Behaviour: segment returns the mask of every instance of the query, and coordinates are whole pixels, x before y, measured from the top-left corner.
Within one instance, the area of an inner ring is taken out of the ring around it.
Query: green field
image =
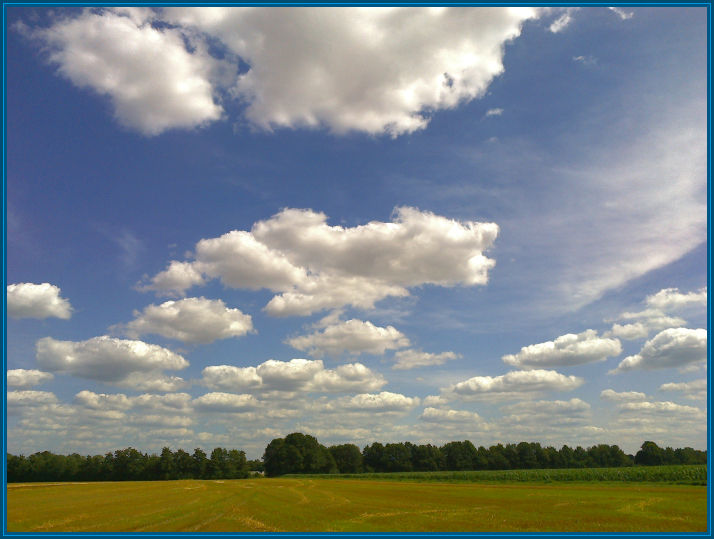
[[[324,478],[235,479],[220,481],[202,480],[153,482],[9,484],[7,490],[8,532],[275,532],[417,532],[706,532],[707,488],[700,486],[639,482],[521,483],[511,482],[495,484]]]

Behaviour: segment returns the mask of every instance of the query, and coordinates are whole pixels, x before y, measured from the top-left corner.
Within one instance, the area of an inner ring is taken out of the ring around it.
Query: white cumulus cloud
[[[44,319],[50,317],[65,319],[71,318],[72,308],[68,300],[60,296],[61,290],[56,286],[46,283],[38,284],[28,283],[8,284],[6,293],[7,307],[7,316],[18,319],[27,318]]]
[[[158,334],[168,338],[175,339],[188,343],[208,344],[216,340],[242,336],[253,330],[252,318],[238,309],[228,309],[222,300],[211,300],[201,297],[199,298],[188,298],[177,301],[168,301],[160,305],[150,305],[142,311],[134,311],[135,320],[126,324],[125,331],[130,338],[137,338],[145,334]]]
[[[212,392],[204,395],[192,401],[193,408],[200,412],[211,412],[238,413],[252,411],[260,405],[259,401],[251,395],[243,394],[234,394],[219,392]]]
[[[159,346],[133,340],[122,340],[106,336],[102,336],[79,342],[59,341],[47,336],[36,342],[36,357],[38,364],[49,371],[69,374],[76,377],[111,383],[137,385],[144,380],[160,377],[160,371],[167,369],[178,370],[186,368],[189,364],[181,355]]]
[[[11,391],[7,392],[7,407],[32,407],[59,403],[54,393],[50,392],[30,390],[22,390],[20,391]]]
[[[251,393],[282,392],[327,393],[342,393],[358,391],[364,392],[378,390],[387,383],[383,376],[358,363],[342,365],[334,369],[325,369],[322,360],[294,359],[288,362],[269,360],[255,367],[239,367],[224,365],[206,367],[202,373],[201,384],[205,387],[227,391],[238,391]]]
[[[652,339],[646,342],[639,354],[627,357],[613,370],[609,372],[613,374],[636,370],[650,370],[666,368],[681,367],[705,361],[707,356],[707,329],[670,328],[659,333]]]
[[[376,326],[370,322],[354,319],[327,326],[323,331],[287,339],[286,343],[296,349],[308,352],[311,356],[319,358],[326,354],[337,357],[346,352],[353,354],[368,353],[366,354],[383,355],[387,349],[397,349],[410,345],[409,340],[391,325],[385,328]]]
[[[453,352],[431,353],[424,352],[416,349],[411,349],[396,352],[394,356],[395,362],[391,369],[406,370],[423,366],[438,365],[442,365],[447,361],[456,359],[462,356]]]
[[[622,353],[622,348],[620,340],[598,337],[596,330],[587,330],[579,334],[566,334],[553,341],[523,347],[519,353],[514,355],[505,355],[502,359],[506,364],[524,369],[535,369],[544,367],[565,366],[571,366],[603,361],[608,357],[616,356]]]
[[[607,389],[602,391],[600,395],[601,399],[612,402],[630,402],[643,401],[647,400],[646,394],[639,392],[617,392],[611,389]]]
[[[584,383],[584,379],[574,376],[565,376],[555,371],[543,370],[530,370],[528,371],[512,371],[504,375],[495,377],[487,376],[478,376],[442,389],[443,394],[450,398],[465,400],[495,401],[500,400],[516,400],[526,396],[549,391],[568,391],[576,389]]]
[[[706,399],[708,394],[708,382],[706,378],[689,382],[679,383],[665,383],[660,386],[660,391],[671,392],[682,392],[686,398],[693,399]]]
[[[496,263],[482,253],[492,247],[499,230],[495,223],[461,222],[409,207],[396,208],[393,223],[375,222],[350,228],[327,225],[327,215],[309,210],[285,209],[268,220],[257,222],[250,231],[232,231],[218,238],[202,239],[195,247],[195,262],[180,263],[175,261],[139,289],[184,295],[187,286],[202,283],[205,279],[218,278],[228,287],[257,290],[265,288],[278,293],[264,309],[273,316],[306,315],[328,308],[338,309],[350,305],[361,308],[373,308],[375,302],[389,296],[409,296],[408,288],[428,284],[448,287],[482,285],[488,281],[488,272]]]
[[[678,288],[672,288],[664,289],[657,293],[646,298],[647,305],[651,307],[665,312],[680,309],[692,305],[697,305],[703,307],[707,307],[708,297],[707,288],[705,287],[695,292],[689,292],[685,294],[680,293]]]
[[[352,397],[343,397],[330,401],[323,406],[323,411],[338,413],[342,412],[349,413],[405,413],[419,405],[420,400],[417,396],[412,398],[399,394],[384,391],[378,394],[359,394]]]
[[[197,127],[220,119],[224,110],[215,100],[213,81],[217,76],[218,62],[208,54],[206,43],[177,28],[153,27],[150,21],[124,16],[109,10],[92,11],[86,10],[78,16],[59,19],[49,29],[24,29],[31,36],[42,41],[49,51],[49,61],[57,65],[59,73],[80,88],[88,88],[100,95],[108,97],[114,110],[115,118],[123,125],[147,135],[156,135],[168,129]],[[185,41],[189,41],[193,50],[188,52]]]
[[[7,386],[19,389],[27,389],[46,382],[52,381],[55,377],[50,373],[44,372],[37,370],[15,369],[7,371]]]

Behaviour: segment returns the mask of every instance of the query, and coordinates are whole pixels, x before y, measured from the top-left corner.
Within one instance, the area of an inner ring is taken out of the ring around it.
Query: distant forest
[[[661,448],[654,442],[646,441],[634,456],[625,454],[617,445],[600,444],[589,448],[564,446],[559,450],[552,447],[542,447],[539,443],[499,444],[486,448],[482,446],[477,448],[469,441],[453,441],[442,446],[416,445],[408,442],[383,444],[376,442],[360,451],[359,446],[348,444],[325,447],[312,436],[294,433],[282,438],[274,439],[268,445],[261,460],[247,460],[244,451],[215,448],[209,456],[198,448],[191,454],[181,449],[173,452],[166,446],[160,454],[148,454],[129,448],[98,456],[57,455],[47,451],[35,453],[27,457],[7,454],[7,482],[118,481],[196,479],[244,479],[254,472],[262,472],[271,477],[290,474],[487,470],[622,467],[637,465],[707,464],[707,452],[689,448]]]

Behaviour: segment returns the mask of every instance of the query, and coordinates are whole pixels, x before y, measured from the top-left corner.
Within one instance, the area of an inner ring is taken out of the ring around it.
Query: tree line
[[[248,477],[251,471],[264,471],[270,477],[290,474],[353,473],[383,472],[542,469],[617,467],[642,465],[707,464],[707,452],[689,448],[661,448],[655,442],[645,441],[635,455],[627,455],[616,445],[599,444],[588,448],[563,446],[559,450],[551,446],[543,447],[538,443],[500,444],[476,447],[469,441],[452,441],[442,446],[413,444],[409,442],[384,444],[376,442],[361,449],[352,443],[325,447],[309,434],[293,433],[283,438],[274,439],[268,445],[261,460],[248,461],[244,451],[215,448],[209,457],[199,447],[191,454],[181,449],[173,452],[166,446],[159,455],[142,453],[132,447],[97,456],[57,455],[47,451],[35,453],[27,457],[7,454],[7,482],[114,481],[194,479],[238,479]]]
[[[205,452],[198,448],[191,454],[181,449],[173,452],[166,446],[159,455],[143,453],[131,447],[103,455],[91,456],[83,456],[79,454],[57,455],[47,451],[35,453],[27,457],[7,454],[7,483],[24,482],[99,481],[138,481],[192,479],[237,479],[249,477],[249,472],[245,452],[233,449],[215,448],[209,458]]]

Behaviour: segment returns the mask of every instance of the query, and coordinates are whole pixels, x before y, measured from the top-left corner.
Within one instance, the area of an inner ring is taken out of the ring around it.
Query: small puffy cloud
[[[565,416],[575,418],[589,417],[591,408],[590,405],[578,398],[574,398],[567,401],[558,400],[550,401],[522,402],[503,407],[502,411],[509,414],[519,416],[543,416],[551,418],[557,416],[561,417]]]
[[[378,390],[387,383],[383,377],[359,363],[342,365],[334,369],[325,369],[322,360],[294,359],[288,362],[269,360],[255,367],[237,367],[225,365],[207,367],[203,370],[201,384],[206,387],[227,391],[237,391],[253,393],[263,393],[275,391],[288,393],[292,392],[315,393],[343,393],[357,391],[371,391]]]
[[[485,117],[495,116],[499,116],[503,114],[503,109],[497,108],[493,108],[495,109],[490,109],[486,112]]]
[[[566,376],[554,371],[544,370],[531,370],[529,371],[513,371],[497,377],[483,376],[474,377],[465,381],[450,386],[442,390],[446,397],[465,400],[480,400],[484,401],[515,400],[526,396],[548,391],[569,391],[575,389],[584,383],[584,379],[574,376]]]
[[[610,372],[612,374],[636,370],[652,370],[666,368],[683,367],[705,361],[707,356],[707,329],[670,328],[659,333],[652,339],[646,342],[639,354],[625,358],[618,367]]]
[[[679,383],[666,383],[661,385],[659,389],[660,391],[669,392],[680,392],[684,393],[685,397],[691,399],[706,399],[708,392],[708,381],[705,379],[700,379],[689,382]]]
[[[56,286],[46,283],[39,284],[27,283],[7,285],[7,316],[17,319],[26,318],[44,319],[50,317],[65,319],[71,318],[72,308],[68,300],[60,296],[61,290]]]
[[[102,410],[126,410],[132,407],[132,400],[123,394],[99,394],[85,390],[75,395],[74,403],[91,409]]]
[[[608,357],[619,355],[623,351],[619,340],[606,338],[597,336],[597,332],[593,330],[588,330],[579,334],[569,334],[559,337],[553,341],[523,347],[518,354],[503,356],[503,360],[506,364],[524,369],[535,369],[544,367],[565,366],[571,366],[603,361]]]
[[[558,33],[565,29],[568,25],[572,22],[573,18],[570,12],[567,12],[563,14],[550,25],[549,30],[553,33]]]
[[[160,371],[167,369],[178,370],[186,368],[189,364],[181,355],[159,346],[133,340],[122,340],[106,336],[102,336],[79,342],[67,341],[58,341],[50,337],[41,338],[36,344],[37,353],[36,358],[39,365],[52,372],[66,373],[76,377],[117,384],[132,382],[138,384],[142,381],[160,377]]]
[[[50,373],[44,372],[37,370],[14,369],[7,371],[7,386],[19,389],[27,389],[46,382],[52,381],[55,377]]]
[[[601,399],[612,402],[630,402],[645,401],[647,398],[645,394],[640,392],[616,392],[612,389],[602,390],[600,397]]]
[[[251,395],[241,394],[235,394],[219,392],[212,392],[191,401],[195,411],[202,412],[239,413],[251,411],[260,405],[259,401]]]
[[[705,287],[696,292],[689,292],[685,294],[680,293],[678,288],[672,288],[664,289],[657,293],[646,298],[646,302],[649,307],[666,312],[681,309],[685,307],[698,305],[703,307],[707,306],[708,297],[707,288]]]
[[[353,319],[327,326],[323,330],[307,335],[287,339],[285,342],[294,348],[303,351],[308,351],[309,355],[319,358],[326,354],[337,357],[346,352],[357,355],[364,353],[378,355],[383,355],[387,349],[397,349],[410,345],[409,339],[391,325],[385,328],[376,326],[370,322]]]
[[[327,225],[327,215],[309,210],[285,209],[268,220],[255,223],[251,231],[232,231],[218,238],[200,240],[195,249],[195,262],[175,262],[138,289],[168,294],[183,294],[190,285],[203,283],[207,279],[219,278],[225,286],[255,290],[266,288],[277,293],[264,309],[274,316],[306,315],[325,309],[337,309],[350,305],[361,308],[373,308],[375,302],[390,296],[403,297],[409,295],[408,288],[428,284],[448,287],[482,285],[488,281],[488,272],[496,263],[482,254],[495,242],[499,229],[495,223],[461,222],[403,206],[395,210],[395,217],[392,223],[375,222],[350,228]]]
[[[222,300],[211,300],[202,297],[198,298],[188,298],[177,301],[168,301],[160,305],[149,305],[143,312],[134,311],[135,320],[126,324],[125,331],[130,338],[137,338],[145,334],[157,334],[187,343],[207,344],[219,339],[242,336],[253,330],[251,316],[243,313],[238,309],[229,309]]]
[[[20,391],[11,391],[7,392],[7,407],[34,407],[49,404],[54,404],[59,403],[54,393],[50,392],[30,390],[22,390]]]
[[[395,362],[391,369],[406,370],[423,366],[438,365],[443,365],[446,361],[463,357],[453,352],[433,353],[429,353],[414,349],[410,349],[396,352],[394,356]]]
[[[28,35],[41,41],[49,49],[49,62],[58,65],[58,72],[78,87],[90,89],[100,95],[108,97],[113,106],[115,118],[123,125],[147,135],[156,135],[173,128],[192,128],[202,126],[221,118],[223,110],[215,101],[213,83],[219,63],[209,55],[205,43],[176,28],[154,28],[149,21],[123,15],[107,10],[95,11],[85,10],[78,17],[58,19],[50,28],[25,30]],[[186,41],[190,42],[192,51],[187,50]]]
[[[442,396],[432,395],[425,397],[422,401],[425,406],[439,406],[444,405],[448,403],[448,399]]]
[[[338,413],[372,413],[376,414],[387,413],[405,413],[419,405],[420,399],[416,397],[412,398],[399,394],[384,391],[378,394],[359,394],[352,397],[344,397],[330,401],[324,405],[323,411]]]
[[[444,424],[445,423],[477,423],[482,421],[478,414],[474,412],[451,410],[446,410],[429,407],[420,415],[419,419],[425,422],[430,423]]]
[[[611,336],[627,340],[634,340],[647,337],[649,333],[650,329],[645,323],[639,322],[622,325],[618,324],[614,324],[609,332],[605,333],[605,336]]]

